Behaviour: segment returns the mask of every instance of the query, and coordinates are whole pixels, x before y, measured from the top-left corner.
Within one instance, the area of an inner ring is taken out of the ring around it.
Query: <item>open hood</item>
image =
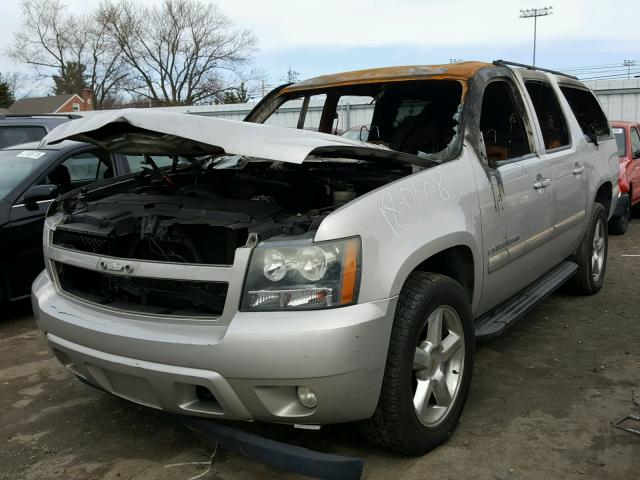
[[[41,147],[68,139],[92,143],[111,151],[130,154],[185,155],[231,154],[299,164],[311,155],[318,157],[341,157],[361,159],[382,159],[424,166],[432,166],[433,162],[423,158],[389,149],[385,147],[351,140],[342,137],[310,131],[228,120],[203,116],[146,109],[125,109],[98,113],[60,125],[41,140]]]

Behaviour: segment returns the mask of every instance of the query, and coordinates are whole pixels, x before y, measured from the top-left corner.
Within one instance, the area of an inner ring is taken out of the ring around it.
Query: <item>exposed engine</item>
[[[55,230],[53,241],[56,245],[97,254],[126,258],[175,262],[228,265],[233,263],[235,249],[247,243],[248,239],[261,240],[277,236],[300,236],[311,235],[327,215],[340,206],[370,191],[411,173],[411,166],[388,162],[344,161],[308,161],[301,165],[264,161],[241,161],[232,168],[196,168],[179,170],[171,174],[141,175],[119,191],[102,198],[71,198],[64,202],[65,220]]]

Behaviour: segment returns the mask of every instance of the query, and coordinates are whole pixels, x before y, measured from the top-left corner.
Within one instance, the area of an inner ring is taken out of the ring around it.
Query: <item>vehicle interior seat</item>
[[[48,177],[49,183],[59,186],[60,192],[65,192],[70,190],[71,184],[71,177],[68,168],[64,165],[58,165],[53,171],[49,173]]]

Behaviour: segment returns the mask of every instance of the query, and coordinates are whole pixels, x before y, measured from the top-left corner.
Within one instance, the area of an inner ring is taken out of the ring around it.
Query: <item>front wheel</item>
[[[424,272],[415,272],[410,275],[400,294],[392,331],[381,394],[374,416],[360,424],[361,430],[369,440],[399,453],[410,455],[424,454],[446,440],[454,430],[462,411],[470,386],[474,357],[474,333],[468,293],[457,282],[443,275]]]
[[[607,217],[603,205],[595,203],[592,210],[590,220],[586,231],[578,250],[571,260],[578,264],[578,269],[573,277],[569,280],[568,285],[574,293],[581,295],[590,295],[599,291],[602,287],[606,269],[608,248],[608,240]]]

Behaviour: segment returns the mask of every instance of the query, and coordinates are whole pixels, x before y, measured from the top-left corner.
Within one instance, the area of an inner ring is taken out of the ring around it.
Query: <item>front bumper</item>
[[[39,327],[44,331],[51,347],[58,358],[67,368],[84,379],[114,394],[138,403],[176,413],[241,420],[255,420],[302,424],[320,424],[352,421],[370,417],[374,412],[380,392],[397,297],[335,309],[291,312],[235,312],[228,325],[135,317],[104,311],[60,294],[45,271],[33,283],[32,302]],[[296,386],[306,386],[317,392],[318,406],[312,409],[302,406],[297,399]]]
[[[630,200],[628,193],[621,193],[617,200],[613,216],[617,216],[620,217],[624,215],[629,204]]]

